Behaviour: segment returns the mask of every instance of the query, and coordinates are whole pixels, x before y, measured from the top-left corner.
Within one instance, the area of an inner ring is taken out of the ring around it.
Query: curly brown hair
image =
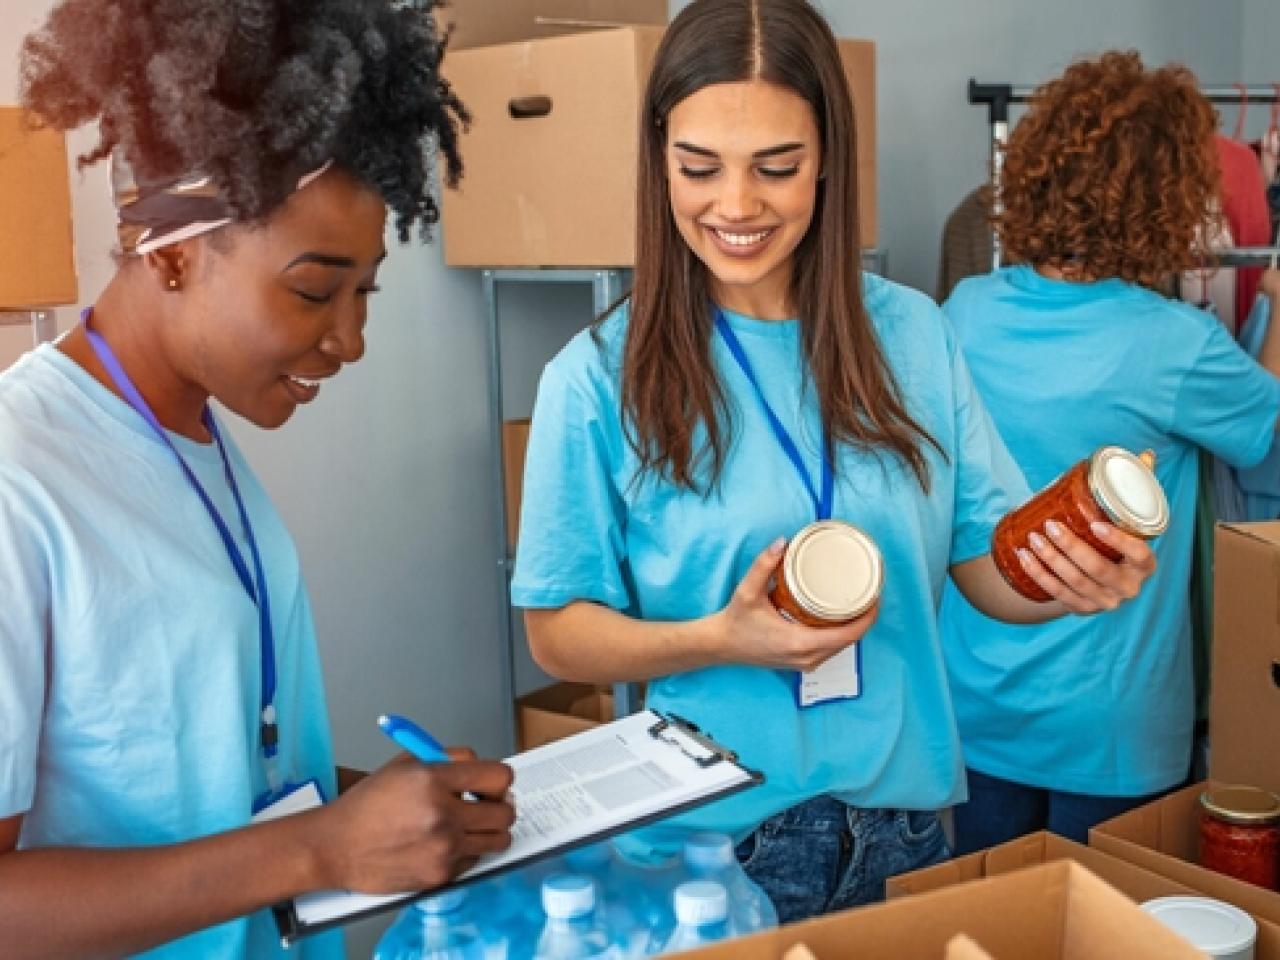
[[[1200,261],[1194,245],[1200,231],[1214,226],[1220,174],[1212,140],[1218,117],[1190,71],[1177,64],[1148,71],[1135,51],[1105,53],[1097,59],[1074,63],[1062,76],[1039,87],[1031,97],[1029,111],[1013,130],[1005,152],[995,227],[1007,260],[1057,268],[1070,279],[1090,280],[1118,278],[1158,290],[1171,274],[1193,267]]]

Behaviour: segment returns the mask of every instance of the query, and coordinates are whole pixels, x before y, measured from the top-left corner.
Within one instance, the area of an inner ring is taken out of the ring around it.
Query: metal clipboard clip
[[[665,715],[659,714],[660,719],[648,728],[649,735],[676,748],[696,763],[699,767],[706,768],[723,761],[737,764],[738,757],[736,753],[721,746],[701,731],[697,725],[674,714]],[[692,748],[700,748],[701,753]]]

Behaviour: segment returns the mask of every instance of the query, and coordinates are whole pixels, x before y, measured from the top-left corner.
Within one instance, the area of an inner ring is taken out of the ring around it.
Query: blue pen
[[[425,764],[446,763],[451,759],[442,746],[428,733],[409,719],[393,714],[384,714],[378,718],[378,725],[385,734],[400,746]]]

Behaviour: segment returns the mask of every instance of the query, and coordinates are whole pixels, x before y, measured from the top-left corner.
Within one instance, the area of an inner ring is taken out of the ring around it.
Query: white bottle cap
[[[707,871],[723,869],[732,865],[735,861],[732,839],[727,834],[706,831],[692,833],[686,839],[684,846],[684,859],[689,867],[696,870]]]
[[[1219,960],[1252,960],[1258,925],[1249,914],[1230,904],[1200,896],[1171,896],[1148,901],[1140,907],[1202,951]]]
[[[459,908],[467,899],[467,891],[461,889],[447,892],[418,901],[416,905],[423,912],[429,914],[442,914],[451,912]]]
[[[720,883],[702,880],[682,883],[676,889],[674,895],[674,912],[679,923],[688,926],[697,926],[725,921],[728,913],[728,903],[726,890]]]
[[[595,885],[591,878],[572,874],[556,874],[543,881],[541,893],[544,912],[552,919],[571,919],[587,915],[595,909],[596,901]]]

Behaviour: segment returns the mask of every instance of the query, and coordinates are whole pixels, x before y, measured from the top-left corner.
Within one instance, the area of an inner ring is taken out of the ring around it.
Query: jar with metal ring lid
[[[850,622],[868,610],[880,596],[884,576],[882,555],[873,540],[856,526],[839,519],[814,522],[800,531],[789,542],[776,570],[770,600],[784,617],[811,627],[831,627]]]
[[[1270,792],[1249,786],[1223,786],[1207,789],[1201,794],[1200,845],[1200,864],[1207,868],[1274,891],[1280,886],[1280,797]]]
[[[1138,456],[1118,446],[1104,446],[1079,462],[1020,507],[1010,512],[997,524],[992,541],[992,558],[1003,577],[1022,597],[1041,602],[1052,599],[1023,568],[1018,556],[1019,549],[1030,549],[1030,533],[1044,534],[1046,522],[1052,519],[1115,563],[1123,557],[1092,532],[1091,523],[1105,521],[1134,536],[1149,540],[1163,533],[1169,522],[1169,507],[1163,490],[1154,473],[1155,454],[1148,450]]]

